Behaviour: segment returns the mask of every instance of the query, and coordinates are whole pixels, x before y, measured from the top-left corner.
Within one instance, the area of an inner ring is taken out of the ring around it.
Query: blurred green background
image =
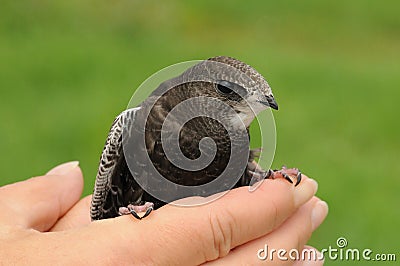
[[[115,116],[125,108],[134,90],[150,75],[164,67],[183,61],[208,58],[217,55],[229,55],[249,63],[267,78],[281,107],[275,114],[278,138],[274,167],[279,168],[283,164],[300,167],[306,174],[319,181],[318,195],[329,203],[330,213],[325,223],[315,233],[309,243],[319,248],[336,247],[336,239],[342,236],[347,238],[349,248],[370,248],[376,253],[397,253],[399,261],[400,189],[400,142],[399,109],[400,91],[400,25],[398,1],[210,1],[185,2],[181,1],[158,2],[152,1],[3,1],[0,7],[0,139],[2,172],[0,185],[43,174],[58,163],[78,159],[85,175],[85,194],[91,194],[100,154],[109,128]],[[340,264],[353,265],[357,262],[328,261],[326,265]]]

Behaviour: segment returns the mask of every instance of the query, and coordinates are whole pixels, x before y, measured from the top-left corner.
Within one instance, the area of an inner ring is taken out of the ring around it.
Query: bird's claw
[[[289,182],[292,184],[293,184],[293,182],[287,173],[283,172],[281,173],[284,178]]]
[[[146,217],[151,213],[154,208],[154,204],[151,202],[146,202],[142,205],[134,205],[130,204],[126,207],[120,207],[119,210],[119,214],[122,215],[130,214],[136,218],[136,219],[140,220]],[[145,212],[143,216],[139,216],[139,214],[137,214],[142,212]]]
[[[150,214],[153,209],[153,207],[149,207],[146,211],[144,215],[143,216],[139,216],[136,211],[132,210],[130,210],[130,212],[135,218],[140,220],[146,217]]]
[[[296,180],[296,183],[293,185],[295,186],[299,185],[302,179],[302,175],[298,168],[286,168],[284,165],[281,170],[276,170],[272,171],[271,178],[273,179],[281,177],[283,178],[292,184],[293,184],[292,176],[295,176]]]
[[[260,181],[264,179],[270,179],[273,174],[273,172],[270,168],[268,171],[264,171],[259,169],[257,169],[254,171],[248,170],[249,175],[256,179],[258,181]]]
[[[299,185],[302,179],[302,173],[299,171],[296,177],[297,181],[296,180],[295,186]]]

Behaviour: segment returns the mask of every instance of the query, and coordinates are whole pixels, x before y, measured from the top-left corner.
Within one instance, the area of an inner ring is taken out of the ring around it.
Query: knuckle
[[[209,215],[209,225],[211,232],[211,240],[213,247],[212,253],[207,256],[211,259],[215,259],[226,256],[229,252],[232,246],[233,232],[235,228],[235,220],[232,214],[225,210],[216,212],[212,210]]]

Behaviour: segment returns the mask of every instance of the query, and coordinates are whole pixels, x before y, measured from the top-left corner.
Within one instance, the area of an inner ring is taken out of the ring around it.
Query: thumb
[[[69,173],[72,170],[78,167],[79,166],[79,162],[77,161],[72,161],[70,162],[64,163],[57,166],[53,168],[46,173],[46,175],[65,175]]]
[[[0,224],[9,225],[19,225],[25,228],[30,228],[42,231],[46,231],[78,201],[83,189],[83,180],[82,173],[77,162],[70,162],[58,166],[49,171],[46,175],[36,177],[20,182],[8,185],[0,188],[0,199],[2,212],[0,212]]]

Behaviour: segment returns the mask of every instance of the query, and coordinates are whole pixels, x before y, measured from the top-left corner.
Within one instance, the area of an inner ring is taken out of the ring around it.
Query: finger
[[[265,265],[286,264],[291,265],[298,254],[301,260],[301,250],[310,237],[312,232],[320,225],[327,215],[328,209],[326,203],[315,197],[302,206],[288,219],[278,228],[269,234],[240,246],[233,250],[224,258],[217,260],[209,265],[223,265],[235,262],[241,264],[249,264],[253,265],[261,264]],[[278,250],[283,250],[284,254],[278,255]]]
[[[36,177],[20,182],[5,186],[0,188],[0,208],[3,210],[0,213],[0,224],[9,225],[15,225],[27,228],[32,228],[41,231],[45,231],[52,227],[57,220],[62,216],[79,200],[83,187],[83,180],[82,173],[77,162],[69,162],[56,167],[43,176]]]
[[[60,218],[57,222],[49,231],[63,231],[84,226],[90,224],[91,220],[89,212],[90,208],[91,200],[91,195],[85,197],[75,204],[64,216]]]
[[[316,193],[317,185],[315,181],[305,177],[303,182],[296,188],[283,180],[265,180],[256,191],[250,193],[247,187],[238,188],[231,191],[223,197],[209,204],[191,208],[184,208],[168,205],[156,211],[145,219],[138,221],[129,216],[125,216],[96,222],[91,224],[86,230],[94,230],[89,235],[94,235],[101,229],[102,239],[106,239],[114,245],[108,248],[114,251],[114,255],[118,254],[126,259],[133,258],[143,258],[143,254],[148,254],[148,258],[154,264],[200,264],[226,255],[232,248],[269,233],[286,219],[300,206],[309,200]],[[158,256],[150,257],[152,253]],[[142,261],[141,263],[147,263],[150,261]],[[133,244],[136,249],[131,249]],[[147,250],[152,250],[150,255]],[[140,241],[139,245],[134,241]],[[158,239],[156,244],[153,240]],[[125,254],[130,254],[128,258]]]
[[[317,229],[326,217],[328,213],[328,207],[327,203],[315,197],[308,203],[304,205],[296,212],[294,216],[290,218],[282,224],[283,225],[267,236],[267,240],[272,244],[270,245],[279,248],[281,247],[289,249],[293,248],[300,250],[307,242],[311,236],[312,232]]]

